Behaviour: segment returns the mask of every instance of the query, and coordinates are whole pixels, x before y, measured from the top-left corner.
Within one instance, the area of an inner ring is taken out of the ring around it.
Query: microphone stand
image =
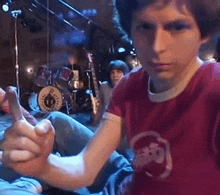
[[[18,50],[18,34],[17,21],[18,15],[19,15],[23,12],[20,10],[15,10],[11,11],[11,14],[14,19],[15,17],[15,58],[16,62],[15,62],[16,78],[17,94],[20,101],[20,90],[19,75],[19,65],[18,61],[19,63]]]

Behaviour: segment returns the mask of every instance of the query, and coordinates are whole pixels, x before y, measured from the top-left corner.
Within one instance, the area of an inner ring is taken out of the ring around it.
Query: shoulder
[[[116,94],[120,94],[118,95],[122,97],[120,98],[132,96],[139,92],[143,90],[143,86],[145,88],[147,88],[148,77],[147,73],[142,69],[144,68],[136,68],[134,69],[123,77],[120,81],[117,86],[114,90],[113,95]]]
[[[112,88],[109,83],[108,81],[103,81],[100,86],[100,90],[112,89]]]
[[[102,88],[103,87],[109,86],[110,88],[109,82],[107,81],[103,81],[101,84]]]
[[[139,68],[134,68],[132,71],[125,75],[121,82],[119,83],[120,85],[120,87],[124,87],[126,89],[133,90],[137,90],[143,86],[141,85],[147,85],[148,77],[147,73],[144,71],[143,67],[137,67]]]
[[[209,80],[211,81],[220,80],[220,63],[206,63],[208,64],[203,64],[205,65],[201,66],[201,72],[203,73],[203,77],[204,75],[206,79],[207,77],[207,81]]]
[[[220,63],[208,63],[204,65],[201,68],[200,73],[197,78],[200,79],[202,79],[203,83],[207,87],[211,88],[216,87],[220,89]]]
[[[143,68],[144,67],[137,67],[133,69],[123,77],[126,78],[128,80],[134,79],[139,77],[140,76],[144,74],[146,74]]]

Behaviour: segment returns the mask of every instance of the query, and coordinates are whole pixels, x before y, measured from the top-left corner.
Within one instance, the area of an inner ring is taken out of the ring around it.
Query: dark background
[[[99,72],[98,80],[105,80],[105,69],[109,61],[117,58],[125,60],[125,56],[129,53],[132,48],[131,45],[123,41],[117,33],[112,21],[113,6],[111,0],[66,0],[65,2],[73,8],[81,13],[90,19],[81,16],[58,0],[41,0],[37,1],[25,0],[15,0],[11,10],[22,10],[22,13],[17,20],[19,63],[19,68],[20,72],[19,77],[20,85],[23,93],[30,91],[31,84],[37,70],[40,66],[45,64],[54,69],[64,66],[67,62],[68,55],[76,52],[80,60],[80,64],[84,70],[88,70],[88,62],[84,48],[91,50],[95,58],[95,64]],[[3,12],[0,6],[0,48],[1,52],[0,59],[0,87],[5,87],[9,85],[16,86],[15,65],[15,20],[9,12]],[[207,60],[215,55],[215,41],[213,41],[202,49],[200,54],[202,59]],[[119,47],[124,47],[127,52],[120,54],[117,52]],[[48,8],[55,14],[49,14],[44,7]],[[96,9],[89,13],[85,14],[87,9]],[[68,25],[61,20],[66,19],[72,26]],[[26,72],[29,67],[31,72]],[[6,1],[0,1],[1,5]]]

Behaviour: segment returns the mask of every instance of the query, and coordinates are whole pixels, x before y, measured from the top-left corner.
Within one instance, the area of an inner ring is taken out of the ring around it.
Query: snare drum
[[[46,112],[57,111],[61,109],[64,105],[65,101],[68,101],[68,99],[70,96],[70,95],[66,90],[63,94],[57,87],[53,86],[46,86],[48,87],[44,87],[40,92],[38,96],[38,102],[41,109],[41,110]]]

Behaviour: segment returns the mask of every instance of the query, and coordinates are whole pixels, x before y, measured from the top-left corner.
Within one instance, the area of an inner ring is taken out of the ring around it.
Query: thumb
[[[9,108],[11,115],[12,118],[14,122],[16,122],[20,120],[24,120],[25,119],[22,113],[21,106],[19,102],[17,94],[14,87],[8,87],[6,90],[6,99],[8,100],[9,104]]]
[[[35,127],[35,132],[39,135],[41,136],[42,134],[42,136],[52,132],[54,135],[54,129],[50,121],[46,119],[44,119],[38,123]]]
[[[43,152],[42,154],[47,158],[49,156],[53,149],[55,136],[55,131],[50,121],[45,119],[43,120],[35,126],[35,132],[40,136],[41,136],[43,143],[42,141]]]

